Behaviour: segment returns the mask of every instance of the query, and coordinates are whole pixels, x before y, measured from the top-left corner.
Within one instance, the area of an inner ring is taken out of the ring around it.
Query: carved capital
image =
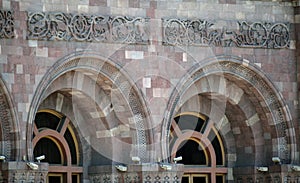
[[[14,21],[13,12],[11,11],[0,10],[0,39],[3,38],[13,38],[14,36]]]
[[[166,45],[182,45],[205,46],[239,47],[266,48],[289,48],[290,38],[290,33],[288,24],[282,23],[253,22],[249,22],[243,21],[236,23],[237,30],[230,29],[225,26],[214,24],[206,20],[196,19],[192,20],[170,19],[163,19],[163,43]],[[231,22],[226,22],[229,24]]]
[[[126,43],[130,44],[134,43],[139,44],[147,44],[149,40],[148,31],[148,25],[149,19],[138,17],[134,18],[123,16],[116,16],[114,17],[110,16],[96,15],[74,14],[65,13],[57,12],[58,13],[52,12],[47,13],[43,12],[36,12],[32,13],[28,13],[28,19],[27,23],[28,27],[28,39],[43,40],[62,40],[69,41],[73,40],[80,41],[108,42],[113,43]]]

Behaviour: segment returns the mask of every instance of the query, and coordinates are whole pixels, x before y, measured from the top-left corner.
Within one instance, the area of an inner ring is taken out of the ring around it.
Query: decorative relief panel
[[[44,183],[46,182],[47,172],[41,171],[33,172],[35,171],[22,171],[18,170],[20,171],[13,171],[9,173],[9,177],[2,177],[0,178],[0,182],[33,182]]]
[[[89,176],[91,182],[94,183],[132,183],[132,182],[136,183],[140,182],[147,183],[158,183],[162,182],[167,183],[180,183],[181,179],[174,172],[170,173],[164,175],[164,173],[160,173],[154,174],[156,173],[142,172],[144,173],[139,172],[141,173],[130,173],[118,174],[110,173],[112,174],[107,173],[99,174],[94,174]]]
[[[73,14],[57,12],[58,13],[52,12],[47,13],[41,12],[37,12],[33,13],[28,13],[28,22],[27,20],[28,28],[28,39],[47,40],[62,40],[69,41],[73,40],[80,41],[111,42],[122,43],[129,43],[147,44],[149,39],[148,36],[148,25],[149,19],[139,17],[133,18],[128,17],[124,16],[118,16],[114,17],[110,16],[94,15],[77,14]]]
[[[14,20],[13,13],[12,11],[8,11],[0,10],[0,38],[13,38],[14,36]]]
[[[206,46],[222,46],[229,47],[234,46],[238,47],[269,48],[289,48],[290,36],[288,25],[283,23],[274,23],[252,22],[252,23],[243,21],[237,22],[236,26],[238,30],[233,30],[229,29],[225,26],[216,25],[206,20],[197,19],[193,20],[167,19],[163,19],[163,44],[168,45],[183,45]]]

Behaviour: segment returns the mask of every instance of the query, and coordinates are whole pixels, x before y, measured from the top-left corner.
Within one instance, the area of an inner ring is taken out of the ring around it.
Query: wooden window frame
[[[212,121],[206,121],[206,125],[203,125],[205,129],[201,129],[201,132],[196,131],[192,130],[187,130],[181,131],[178,126],[174,118],[171,125],[171,132],[170,134],[172,138],[177,137],[177,140],[173,139],[173,146],[171,150],[171,161],[175,158],[178,149],[183,142],[189,140],[193,140],[197,142],[202,145],[203,150],[206,152],[205,157],[207,153],[207,161],[206,159],[207,164],[206,166],[200,165],[185,165],[184,172],[186,174],[194,174],[196,173],[200,175],[205,174],[210,175],[210,182],[216,182],[216,175],[227,175],[228,170],[225,166],[225,152],[222,139],[217,131],[214,126]],[[219,141],[221,146],[222,156],[222,161],[223,159],[222,165],[216,165],[216,154],[213,146],[208,138],[209,133],[213,130],[217,137]],[[202,114],[194,112],[185,112],[175,116],[175,118],[179,116],[186,115],[193,115],[204,120],[208,120],[208,117]],[[191,178],[189,182],[192,182]]]
[[[34,149],[39,140],[43,138],[48,138],[54,142],[58,147],[60,151],[62,159],[62,165],[58,165],[50,164],[49,167],[49,175],[54,174],[59,174],[63,176],[64,172],[68,176],[66,177],[67,181],[72,179],[72,175],[77,174],[82,174],[83,170],[83,169],[79,164],[79,147],[75,134],[71,128],[70,127],[70,120],[59,113],[53,110],[44,109],[37,112],[47,112],[56,116],[60,118],[60,121],[58,126],[60,126],[59,132],[58,130],[48,129],[43,128],[42,130],[37,129],[37,127],[35,123],[34,124],[34,131],[33,129],[34,137],[32,141],[33,146],[33,150]],[[64,139],[64,135],[67,129],[69,130],[73,138],[75,138],[74,142],[75,142],[76,153],[77,159],[77,165],[72,165],[72,162],[70,149],[68,144],[65,138]]]

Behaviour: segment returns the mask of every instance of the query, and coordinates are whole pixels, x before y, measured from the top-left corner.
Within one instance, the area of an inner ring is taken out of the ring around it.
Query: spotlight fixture
[[[268,167],[257,167],[257,171],[262,172],[267,172],[268,171]]]
[[[28,162],[27,165],[33,170],[37,170],[39,166],[36,164],[32,162]]]
[[[295,165],[290,168],[294,171],[298,171],[296,172],[300,171],[300,166]]]
[[[40,162],[40,161],[45,159],[45,155],[40,155],[42,156],[39,156],[35,158],[38,162],[39,164]]]
[[[126,172],[127,170],[127,166],[123,165],[116,165],[115,168],[120,171],[122,172]]]
[[[276,164],[280,164],[281,162],[280,158],[278,157],[272,157],[272,161]]]
[[[173,159],[173,160],[175,163],[176,165],[177,162],[182,160],[182,156],[180,156]]]
[[[0,155],[0,159],[1,161],[5,161],[6,157],[4,155]]]
[[[132,161],[136,163],[136,164],[140,164],[140,158],[136,156],[134,156],[133,158],[132,156]]]
[[[169,164],[167,164],[161,163],[160,166],[162,169],[167,170],[172,170],[172,166]]]

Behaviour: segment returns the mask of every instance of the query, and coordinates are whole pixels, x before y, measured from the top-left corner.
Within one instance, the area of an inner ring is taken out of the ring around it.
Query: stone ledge
[[[184,166],[183,164],[169,164],[147,163],[142,163],[144,164],[123,165],[123,167],[126,167],[126,170],[122,171],[116,169],[116,167],[108,165],[106,166],[97,166],[89,167],[89,176],[92,183],[96,182],[99,183],[103,182],[112,181],[116,183],[121,182],[165,182],[181,182],[181,178],[183,174],[183,170]],[[162,167],[169,167],[165,168]]]

